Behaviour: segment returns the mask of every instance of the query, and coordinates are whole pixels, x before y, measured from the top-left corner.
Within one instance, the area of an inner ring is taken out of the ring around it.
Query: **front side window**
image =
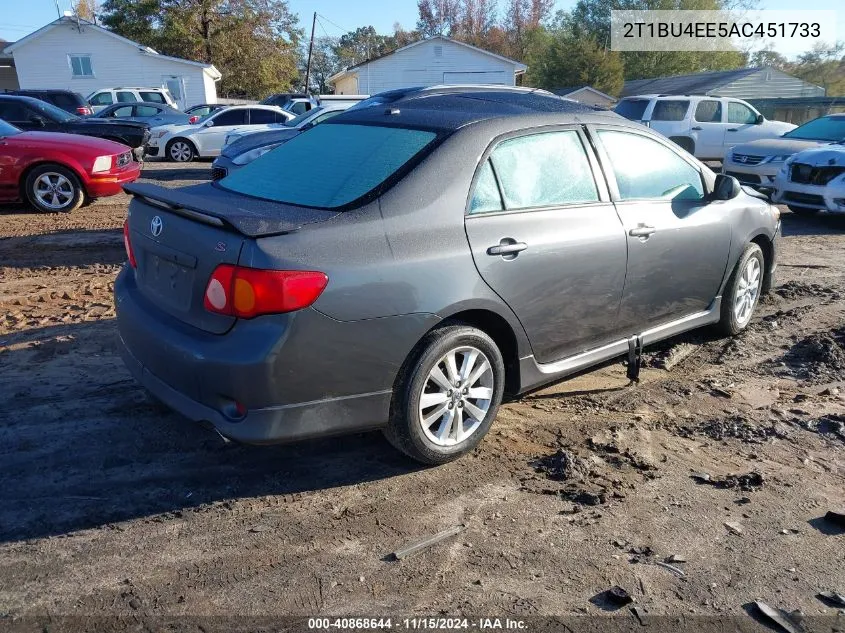
[[[222,179],[217,184],[225,189],[251,196],[295,205],[323,208],[337,208],[351,203],[381,186],[435,141],[437,135],[430,131],[404,128],[361,125],[326,124],[318,126],[297,136]],[[326,148],[343,148],[343,151],[326,152]]]
[[[651,118],[652,121],[681,121],[685,119],[689,108],[689,100],[662,100],[655,103]]]
[[[68,59],[73,77],[92,77],[94,76],[92,64],[90,55],[83,55],[69,54]]]
[[[550,132],[509,139],[501,142],[491,154],[491,161],[500,185],[504,203],[506,209],[521,209],[598,201],[597,189],[586,153],[577,132],[571,131]]]
[[[103,92],[97,94],[90,98],[89,97],[89,102],[91,105],[98,106],[112,105],[114,102],[112,96],[110,92]]]
[[[158,92],[144,91],[140,91],[140,96],[142,101],[146,102],[164,104],[166,103],[164,96]]]
[[[721,122],[722,112],[722,105],[720,101],[714,100],[703,100],[697,105],[694,117],[697,122],[712,122],[716,123]]]
[[[756,124],[757,114],[747,106],[738,102],[728,102],[728,122],[736,124]]]
[[[642,135],[612,130],[599,130],[598,135],[610,161],[621,200],[641,200],[654,199],[677,200],[700,200],[704,198],[704,190],[700,172],[675,152],[657,141]]]
[[[219,126],[242,125],[246,124],[246,109],[234,109],[232,110],[227,110],[222,112],[217,116],[213,118],[214,125]]]

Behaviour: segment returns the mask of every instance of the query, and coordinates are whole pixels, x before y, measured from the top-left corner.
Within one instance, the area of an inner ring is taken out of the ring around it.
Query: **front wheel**
[[[802,207],[794,205],[787,205],[790,211],[800,216],[809,216],[817,214],[821,209],[815,208]]]
[[[718,326],[723,333],[731,336],[739,333],[748,325],[755,309],[761,293],[765,267],[765,263],[762,251],[756,243],[750,243],[746,247],[735,268],[725,288],[723,295],[721,309],[721,317]]]
[[[494,341],[484,331],[465,325],[449,325],[435,329],[426,336],[406,363],[395,388],[390,419],[384,435],[396,448],[417,461],[431,465],[441,464],[454,460],[475,448],[489,429],[496,416],[503,394],[505,376],[502,355]]]
[[[63,166],[56,164],[45,164],[37,167],[28,174],[24,185],[26,197],[35,208],[44,212],[71,212],[80,207],[84,199],[85,193],[79,180],[75,173]]]
[[[192,161],[196,153],[192,143],[184,139],[179,138],[169,142],[166,148],[166,154],[169,159],[173,161],[182,163]]]

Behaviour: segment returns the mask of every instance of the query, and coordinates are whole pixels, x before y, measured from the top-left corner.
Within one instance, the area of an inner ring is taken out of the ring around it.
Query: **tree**
[[[131,40],[136,41],[157,50],[159,46],[160,33],[158,29],[158,22],[163,12],[162,0],[103,0],[101,21],[106,28]]]
[[[768,48],[753,52],[749,57],[748,65],[751,67],[759,67],[770,66],[782,70],[786,68],[788,64],[787,58],[772,49]]]
[[[306,88],[318,94],[325,94],[330,91],[327,79],[344,68],[335,52],[338,45],[339,38],[331,37],[321,37],[315,39],[312,57],[310,84]],[[299,73],[304,77],[307,60],[307,52],[302,59],[302,66]]]
[[[419,18],[417,24],[417,30],[425,37],[440,35],[451,36],[457,29],[461,14],[462,0],[418,0]]]
[[[807,82],[818,85],[824,88],[827,96],[845,96],[845,42],[838,42],[833,45],[817,44],[814,49],[799,56],[795,63],[787,66],[786,70]]]
[[[91,22],[95,22],[98,9],[96,0],[77,0],[73,6],[73,12],[76,17]]]

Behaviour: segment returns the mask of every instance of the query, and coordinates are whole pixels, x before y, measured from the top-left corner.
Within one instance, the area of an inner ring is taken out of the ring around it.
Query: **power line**
[[[341,31],[345,34],[346,33],[351,32],[351,30],[350,29],[346,29],[336,24],[326,17],[318,13],[318,17],[321,18],[325,19],[328,23],[332,25]]]

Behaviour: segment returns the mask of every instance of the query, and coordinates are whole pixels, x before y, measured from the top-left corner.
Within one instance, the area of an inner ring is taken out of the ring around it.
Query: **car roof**
[[[545,91],[527,90],[498,90],[488,86],[483,90],[451,89],[447,92],[433,91],[418,91],[388,103],[382,103],[365,107],[354,106],[324,124],[358,123],[407,126],[439,131],[454,130],[469,124],[489,119],[549,114],[569,116],[573,120],[585,121],[584,117],[594,117],[597,122],[612,117],[615,122],[623,120],[617,114],[554,95]]]

